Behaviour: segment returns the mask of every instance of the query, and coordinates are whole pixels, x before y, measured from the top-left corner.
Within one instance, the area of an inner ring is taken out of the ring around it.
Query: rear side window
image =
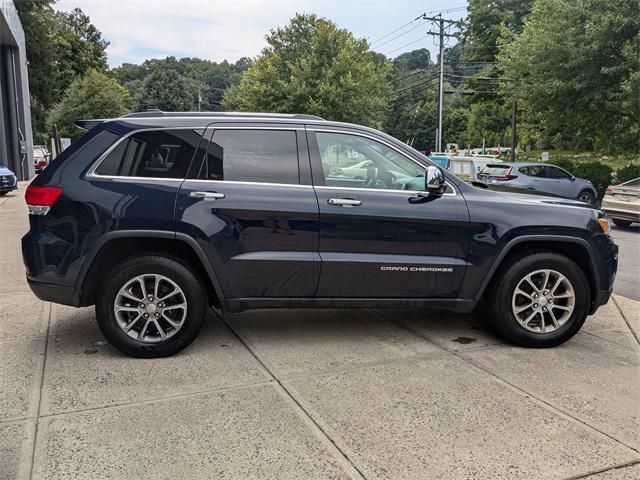
[[[289,184],[299,184],[298,154],[295,131],[278,130],[219,129],[215,130],[198,178],[209,180],[217,180]]]
[[[203,130],[193,129],[182,129],[178,130],[168,130],[148,131],[135,133],[122,140],[107,156],[97,168],[95,172],[99,175],[141,177],[170,178],[185,178],[191,162],[203,134]]]

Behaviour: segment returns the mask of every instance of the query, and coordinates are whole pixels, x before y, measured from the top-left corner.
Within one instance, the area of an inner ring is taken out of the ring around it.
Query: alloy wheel
[[[173,337],[184,325],[187,315],[187,301],[185,295],[180,286],[166,276],[155,274],[143,274],[128,280],[117,293],[113,309],[118,326],[130,337],[143,343],[157,343]]]
[[[512,311],[515,317],[522,326],[530,331],[543,334],[555,331],[567,322],[572,315],[575,305],[575,296],[574,289],[570,281],[562,274],[554,270],[545,269],[532,272],[524,276],[517,285],[512,296]]]

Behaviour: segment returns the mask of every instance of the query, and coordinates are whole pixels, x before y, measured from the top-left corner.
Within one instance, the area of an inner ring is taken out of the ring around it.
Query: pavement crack
[[[493,372],[466,355],[465,352],[459,352],[454,350],[450,350],[434,341],[421,333],[416,331],[389,318],[380,312],[374,311],[377,314],[389,321],[432,343],[438,347],[448,352],[478,370],[490,376],[499,382],[545,405],[552,410],[582,425],[587,428],[604,436],[636,453],[640,453],[639,449],[629,445],[594,426],[567,412],[553,404],[526,390],[500,377]]]
[[[633,335],[637,343],[640,345],[640,339],[632,327],[623,310],[618,303],[618,302],[615,295],[612,296],[612,297],[614,304],[618,310],[625,322],[632,335]]]
[[[638,459],[633,461],[596,470],[591,471],[583,474],[566,478],[565,480],[578,480],[588,478],[592,476],[597,475],[604,473],[623,469],[634,466],[640,464],[640,459]]]
[[[38,399],[37,408],[34,431],[33,445],[31,453],[31,459],[29,467],[28,478],[32,480],[36,453],[36,447],[38,439],[40,417],[43,392],[44,380],[46,368],[49,338],[49,332],[52,314],[52,304],[48,302],[48,312],[47,325],[44,346],[44,351],[42,365]]]
[[[318,422],[313,417],[293,394],[270,369],[265,363],[256,353],[249,342],[242,337],[227,321],[225,316],[215,312],[227,328],[247,350],[262,367],[287,396],[299,409],[302,413],[318,430],[321,435],[329,441],[340,455],[355,471],[364,480],[367,478],[357,465],[351,460],[347,454]]]

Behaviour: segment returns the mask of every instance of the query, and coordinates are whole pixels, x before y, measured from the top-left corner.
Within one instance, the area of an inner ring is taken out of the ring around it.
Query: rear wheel
[[[554,252],[536,252],[528,255],[513,258],[496,273],[487,295],[489,314],[489,319],[498,332],[517,345],[529,347],[552,347],[565,342],[577,333],[586,319],[590,302],[589,286],[581,269],[570,259]]]
[[[577,199],[581,201],[592,205],[595,204],[595,197],[593,193],[591,191],[587,190],[582,190],[578,195]]]
[[[115,266],[101,285],[100,292],[96,302],[96,314],[99,327],[112,345],[128,355],[148,358],[168,356],[178,352],[190,344],[198,334],[204,322],[207,307],[205,290],[200,281],[186,266],[174,259],[161,256],[143,256],[126,260]]]
[[[614,219],[616,218],[612,219],[612,220],[615,225],[621,227],[627,227],[631,225],[632,223],[632,221],[625,220],[619,219]]]

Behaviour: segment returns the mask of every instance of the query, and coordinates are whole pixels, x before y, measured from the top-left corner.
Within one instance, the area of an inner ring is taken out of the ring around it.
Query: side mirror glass
[[[425,179],[425,190],[430,193],[435,193],[440,194],[444,193],[446,188],[445,179],[444,175],[441,169],[435,166],[429,166],[427,169]]]

